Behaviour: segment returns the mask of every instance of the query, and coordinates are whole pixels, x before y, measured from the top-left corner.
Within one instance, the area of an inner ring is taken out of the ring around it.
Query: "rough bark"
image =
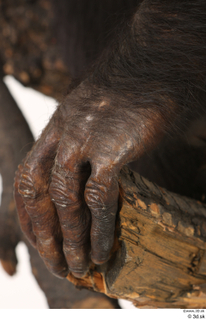
[[[113,253],[108,263],[102,266],[93,266],[87,276],[83,279],[76,279],[69,275],[68,279],[78,286],[86,287],[105,294],[111,297],[131,300],[138,307],[177,308],[206,308],[206,206],[199,202],[167,191],[157,186],[125,167],[121,172],[120,181],[120,212],[117,220],[116,237]]]

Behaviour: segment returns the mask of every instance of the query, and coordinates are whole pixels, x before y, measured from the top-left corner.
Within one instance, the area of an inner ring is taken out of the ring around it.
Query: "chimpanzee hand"
[[[135,114],[127,114],[126,110],[122,111],[118,108],[117,101],[105,101],[101,98],[92,100],[82,94],[83,90],[76,89],[57,110],[50,122],[17,172],[15,184],[17,208],[22,229],[39,252],[49,270],[59,277],[65,277],[70,270],[77,278],[82,276],[88,271],[90,260],[96,264],[101,264],[107,261],[113,244],[116,214],[118,205],[118,174],[123,164],[133,161],[140,151],[138,137],[137,126],[140,130],[141,122],[137,125]]]

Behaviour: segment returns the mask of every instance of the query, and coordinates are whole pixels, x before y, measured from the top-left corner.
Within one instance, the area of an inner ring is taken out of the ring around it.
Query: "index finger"
[[[23,171],[23,165],[19,165],[18,168],[18,170],[15,175],[14,190],[14,196],[16,204],[17,211],[20,224],[22,230],[26,236],[27,238],[34,247],[36,247],[36,237],[33,232],[32,227],[32,223],[30,218],[26,210],[24,202],[22,197],[18,190],[21,179],[21,175]]]

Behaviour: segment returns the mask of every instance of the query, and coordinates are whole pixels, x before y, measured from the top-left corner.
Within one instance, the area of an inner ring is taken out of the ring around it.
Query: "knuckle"
[[[24,199],[26,201],[30,199],[34,199],[33,200],[37,198],[39,193],[37,187],[36,189],[34,179],[29,168],[25,166],[24,169],[20,175],[19,182],[18,191]]]
[[[110,220],[111,217],[112,219],[112,215],[108,215],[108,213],[113,206],[113,204],[108,196],[109,191],[105,185],[93,182],[91,182],[86,186],[85,193],[85,200],[88,206],[93,213],[96,219],[98,219],[102,220],[106,222]]]
[[[69,237],[70,238],[66,240],[67,244],[76,243],[80,243],[82,238],[84,238],[86,233],[87,233],[87,228],[89,224],[89,219],[85,222],[81,215],[77,215],[67,220],[65,218],[62,222],[61,225],[65,235],[65,237]]]
[[[105,210],[105,200],[106,190],[105,186],[100,186],[102,185],[95,183],[97,182],[90,181],[87,185],[85,191],[85,199],[87,203],[88,206],[94,208],[94,209],[101,208],[101,210]]]
[[[61,174],[56,172],[54,172],[52,176],[52,180],[49,188],[49,192],[51,196],[51,200],[55,203],[56,206],[64,208],[68,208],[72,206],[78,205],[80,199],[78,193],[71,187],[73,186],[68,186],[68,182],[65,176],[65,174]]]
[[[77,223],[77,224],[70,225],[70,232],[69,236],[67,233],[67,237],[64,237],[64,248],[65,252],[70,253],[78,248],[83,247],[89,240],[89,230],[90,232],[89,224],[86,228],[82,228],[82,224],[80,227],[80,224]]]

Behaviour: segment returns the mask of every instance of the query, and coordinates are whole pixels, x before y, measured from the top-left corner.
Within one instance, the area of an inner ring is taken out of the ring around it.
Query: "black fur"
[[[55,24],[55,31],[60,44],[65,61],[73,77],[76,77],[81,75],[83,71],[87,70],[109,45],[112,39],[116,38],[115,29],[121,24],[129,20],[131,16],[136,10],[141,0],[59,0],[52,0],[56,19]]]
[[[192,179],[190,184],[185,181],[191,171],[196,172],[203,163],[205,158],[205,147],[190,146],[190,142],[186,141],[186,132],[191,123],[205,115],[206,111],[206,65],[205,61],[206,53],[206,2],[202,0],[193,1],[183,0],[172,1],[168,0],[120,1],[113,0],[103,1],[69,0],[71,1],[59,0],[57,14],[60,18],[58,32],[66,62],[74,76],[80,75],[86,69],[86,77],[93,94],[93,100],[103,97],[108,97],[114,101],[113,108],[117,115],[126,122],[131,110],[144,119],[152,118],[158,113],[162,116],[162,121],[161,125],[165,135],[163,144],[155,147],[155,156],[150,153],[135,167],[149,178],[174,191],[184,194],[191,195],[194,191],[188,191],[196,178]],[[189,158],[194,165],[185,165],[185,161],[178,159],[179,150],[178,141],[180,141],[181,149],[185,160]],[[162,181],[163,171],[168,173],[167,181]],[[92,64],[92,69],[88,71]],[[111,116],[111,121],[115,120]]]
[[[55,12],[59,20],[57,31],[67,65],[74,77],[81,75],[80,79],[72,84],[70,92],[59,107],[17,173],[16,180],[16,201],[22,228],[32,242],[36,241],[39,252],[49,270],[58,276],[65,277],[69,270],[77,277],[85,275],[89,268],[89,259],[96,264],[102,264],[108,260],[113,243],[119,192],[118,175],[123,165],[128,164],[141,174],[169,190],[204,201],[206,197],[206,111],[205,103],[206,75],[205,53],[206,35],[206,0],[145,0],[141,1],[105,0],[57,0]]]

